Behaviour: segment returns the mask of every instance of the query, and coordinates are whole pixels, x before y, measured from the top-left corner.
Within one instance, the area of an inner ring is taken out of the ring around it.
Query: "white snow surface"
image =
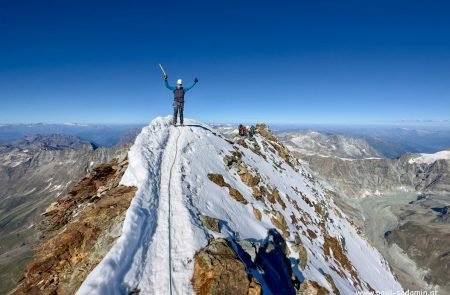
[[[382,256],[359,234],[327,195],[325,190],[304,167],[299,166],[297,171],[285,163],[276,151],[267,148],[264,137],[256,135],[255,139],[266,159],[241,145],[231,143],[204,123],[186,119],[184,128],[171,126],[171,116],[155,118],[140,134],[129,152],[129,166],[121,181],[122,185],[137,186],[138,190],[126,214],[121,235],[105,257],[87,277],[76,294],[126,294],[132,290],[140,290],[140,294],[169,294],[169,279],[170,251],[172,259],[172,282],[173,294],[194,294],[191,284],[194,263],[193,257],[196,252],[208,244],[208,234],[229,239],[260,241],[265,239],[269,229],[275,228],[271,221],[275,209],[285,216],[290,233],[286,240],[290,250],[290,257],[294,262],[298,255],[293,248],[294,234],[298,234],[307,251],[308,261],[305,270],[299,268],[298,263],[292,265],[294,273],[300,280],[307,279],[314,280],[332,292],[331,287],[322,272],[330,274],[341,294],[352,294],[358,290],[369,290],[368,285],[379,291],[393,291],[402,290]],[[243,183],[235,171],[224,166],[224,157],[231,154],[236,148],[243,153],[242,161],[253,171],[257,171],[264,183],[277,188],[287,206],[284,210],[278,202],[270,207],[252,197],[252,189]],[[346,252],[361,283],[359,287],[354,285],[355,281],[350,272],[333,259],[325,257],[323,249],[324,231],[340,240],[344,240]],[[250,204],[244,205],[231,198],[227,188],[220,187],[208,179],[208,173],[222,174],[226,182],[240,191]],[[220,234],[210,231],[203,227],[197,217],[200,213],[222,220],[223,227]],[[302,193],[314,204],[325,204],[328,218],[324,228],[319,226],[322,217],[301,197]],[[169,245],[169,196],[171,204],[171,249]],[[317,233],[317,239],[309,239],[305,233],[308,228]],[[307,222],[298,222],[297,226],[291,223],[291,215],[300,220],[302,215]],[[254,216],[252,207],[259,209],[262,214],[261,222]],[[292,206],[288,198],[296,201],[301,211]],[[272,293],[262,283],[266,295]],[[279,170],[274,163],[281,163]]]
[[[431,154],[426,154],[424,153],[417,157],[409,160],[409,164],[418,163],[431,164],[438,160],[444,159],[445,160],[450,160],[450,150],[445,150],[447,151],[442,151]]]

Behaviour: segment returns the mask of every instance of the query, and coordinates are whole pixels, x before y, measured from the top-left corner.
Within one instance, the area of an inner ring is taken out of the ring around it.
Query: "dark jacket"
[[[182,91],[178,87],[172,86],[169,85],[167,80],[166,79],[165,84],[168,89],[173,91],[174,95],[174,101],[178,103],[184,103],[184,94],[195,86],[196,85],[195,81],[190,87],[181,87]]]

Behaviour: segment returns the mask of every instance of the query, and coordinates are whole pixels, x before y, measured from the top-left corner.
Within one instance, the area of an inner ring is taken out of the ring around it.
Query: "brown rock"
[[[210,244],[198,252],[194,257],[195,261],[194,268],[194,273],[192,279],[193,288],[196,293],[201,295],[214,294],[240,294],[244,295],[251,294],[261,294],[261,287],[255,278],[251,278],[247,273],[244,265],[232,249],[226,240],[221,239],[212,240]]]
[[[297,295],[328,295],[329,293],[327,289],[321,286],[316,282],[311,280],[305,280],[300,286],[299,290],[297,291]]]
[[[261,295],[262,293],[262,288],[259,282],[253,277],[252,276],[252,280],[251,280],[248,292],[248,295]]]
[[[262,217],[262,215],[260,211],[261,210],[256,209],[258,208],[253,207],[253,212],[256,218],[260,221],[261,221]]]
[[[275,216],[272,216],[271,219],[272,223],[274,226],[282,231],[283,235],[285,238],[289,236],[289,230],[286,221],[284,217],[280,212],[276,211]]]
[[[210,230],[220,233],[220,223],[218,219],[208,216],[200,214],[199,213],[199,218],[203,225]]]
[[[313,231],[309,229],[307,229],[308,237],[309,235],[310,239],[315,239],[317,238],[317,234]]]
[[[339,295],[340,295],[340,293],[339,288],[338,290],[331,275],[327,274],[325,274],[325,277],[328,282],[331,286],[334,294]],[[375,291],[374,289],[373,291]],[[375,292],[374,293],[375,295]]]
[[[271,193],[268,193],[267,191],[267,199],[270,203],[274,204],[276,203],[276,199],[274,193],[273,194],[274,190],[273,189]]]
[[[266,124],[262,124],[262,123],[256,125],[256,132],[270,141],[278,141],[278,139],[274,136],[272,132],[270,132]]]
[[[262,136],[267,139],[268,143],[277,151],[280,157],[284,159],[286,163],[290,166],[296,171],[299,170],[295,167],[294,163],[294,159],[291,156],[288,149],[284,146],[268,128],[265,124],[257,124],[256,127],[256,132],[260,134]]]
[[[286,209],[286,205],[279,194],[279,192],[277,188],[272,188],[270,193],[263,187],[261,185],[260,190],[262,192],[264,192],[267,197],[268,201],[274,204],[277,202],[280,204],[283,210]]]
[[[256,187],[253,187],[253,194],[252,192],[253,197],[257,200],[261,200],[263,196],[262,195],[260,188]]]
[[[236,150],[231,153],[233,154],[229,155],[226,155],[224,158],[225,165],[229,168],[237,166],[241,163],[241,161],[243,154],[236,148],[235,148]]]
[[[354,280],[358,282],[359,286],[361,283],[359,277],[355,271],[351,262],[345,253],[339,241],[336,237],[330,236],[327,232],[324,235],[324,243],[323,248],[324,254],[326,259],[334,258],[339,264],[349,272]],[[332,252],[332,257],[331,255]]]
[[[307,253],[306,249],[303,244],[299,236],[296,233],[295,238],[295,242],[293,248],[293,250],[297,252],[299,256],[300,263],[300,267],[304,270],[307,264]]]
[[[282,206],[283,210],[287,209],[286,208],[286,206],[284,202],[279,194],[278,190],[275,187],[272,192],[272,193],[274,196],[276,201]]]
[[[222,187],[226,187],[229,189],[229,193],[235,200],[244,204],[248,204],[248,202],[237,189],[233,188],[230,184],[226,183],[222,175],[220,174],[208,174],[208,178],[213,182]]]
[[[50,204],[49,207],[47,207],[43,215],[47,215],[52,212],[58,209],[58,202],[54,202]]]
[[[244,183],[248,186],[253,187],[259,184],[260,182],[260,177],[259,175],[255,175],[255,176],[250,172],[244,164],[241,164],[239,168],[238,174],[240,177],[243,183]]]

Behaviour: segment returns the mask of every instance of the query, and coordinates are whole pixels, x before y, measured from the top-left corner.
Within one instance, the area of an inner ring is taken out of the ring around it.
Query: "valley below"
[[[431,154],[416,154],[406,153],[396,158],[385,158],[365,141],[333,136],[325,136],[314,134],[313,140],[308,136],[309,142],[295,142],[296,134],[282,135],[283,141],[290,149],[318,178],[322,179],[335,194],[335,202],[364,232],[368,239],[383,255],[389,263],[405,290],[436,290],[441,293],[450,293],[450,283],[448,277],[450,265],[450,230],[448,218],[448,210],[450,203],[450,164],[450,160],[446,158],[447,151]]]
[[[448,279],[448,267],[450,263],[448,252],[450,240],[450,227],[433,208],[450,206],[450,196],[425,195],[414,193],[399,193],[381,196],[371,196],[356,200],[346,200],[354,209],[352,213],[360,223],[366,235],[371,242],[383,255],[388,261],[405,289],[414,290],[431,290],[435,289],[446,293],[450,291]]]

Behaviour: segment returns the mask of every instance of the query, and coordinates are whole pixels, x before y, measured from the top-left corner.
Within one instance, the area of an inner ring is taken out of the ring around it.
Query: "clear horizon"
[[[449,3],[444,1],[379,1],[372,3],[351,0],[343,2],[321,1],[272,2],[268,1],[232,1],[213,3],[207,1],[158,3],[137,2],[125,3],[32,1],[4,3],[0,12],[2,43],[0,50],[0,122],[15,123],[26,122],[68,122],[120,124],[145,124],[155,117],[172,113],[172,94],[164,86],[158,62],[164,65],[172,85],[180,77],[189,85],[196,77],[201,81],[186,96],[185,116],[207,122],[268,122],[272,124],[374,124],[400,121],[413,124],[440,124],[420,120],[450,120],[450,32]]]
[[[442,128],[446,129],[450,128],[450,120],[440,120],[438,121],[430,120],[407,121],[401,120],[398,121],[394,121],[388,122],[382,121],[363,123],[319,123],[301,122],[297,123],[281,122],[269,122],[265,121],[257,122],[258,121],[223,122],[215,121],[217,122],[205,121],[205,123],[215,125],[223,125],[230,124],[234,125],[243,124],[254,124],[263,123],[275,126],[309,127],[319,127],[323,126],[332,127],[372,127],[387,128],[391,127],[400,128],[438,128]],[[63,123],[55,122],[31,122],[9,123],[8,122],[0,123],[0,127],[8,126],[37,125],[51,125],[82,128],[82,127],[105,126],[128,126],[132,127],[148,125],[156,117],[147,122],[112,123],[98,122],[61,122]]]

